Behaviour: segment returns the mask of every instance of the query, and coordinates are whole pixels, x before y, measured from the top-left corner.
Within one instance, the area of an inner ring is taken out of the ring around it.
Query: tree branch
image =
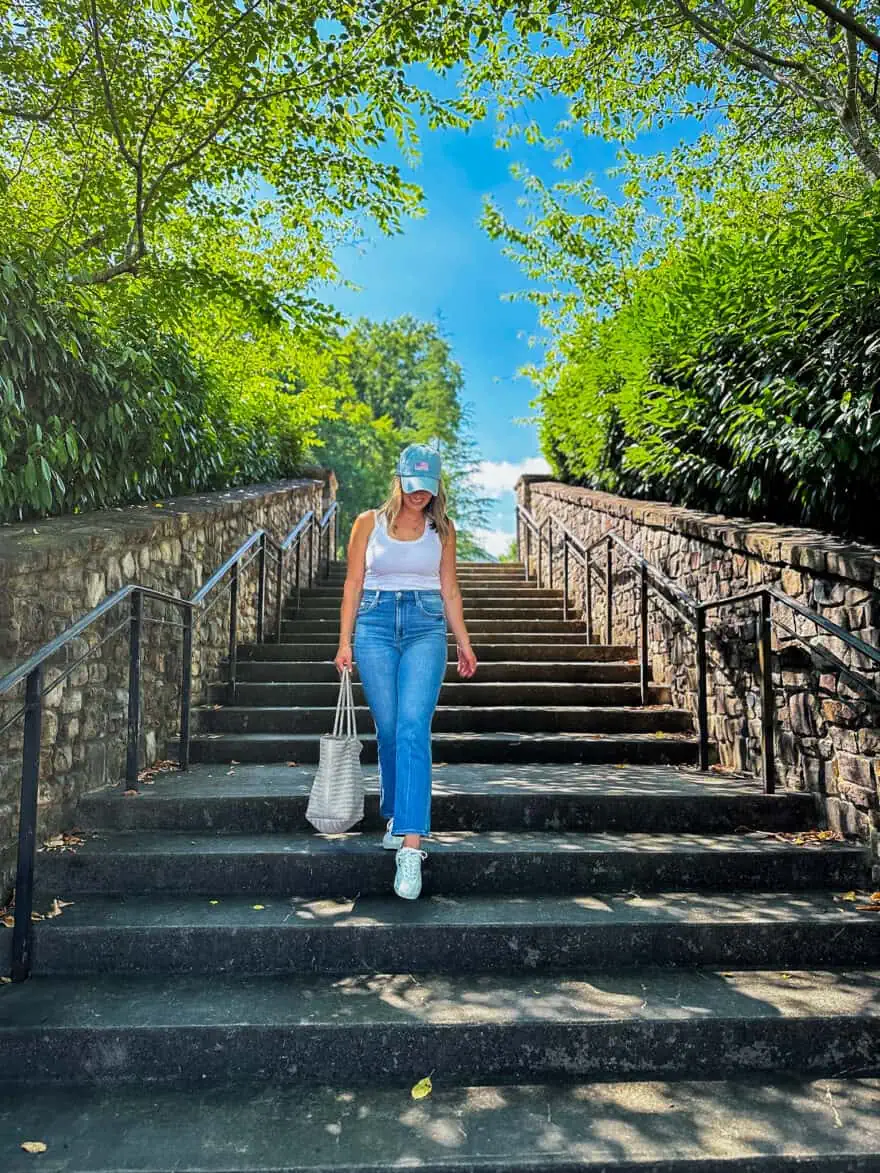
[[[806,0],[806,2],[852,34],[864,43],[874,49],[880,51],[880,36],[850,13],[839,7],[830,0]]]
[[[127,146],[110,89],[109,79],[106,70],[101,46],[100,25],[96,4],[96,0],[90,0],[92,36],[98,70],[101,82],[105,105],[120,152],[123,158],[133,170],[137,170],[138,162]]]
[[[239,15],[236,19],[222,29],[203,46],[177,73],[161,90],[147,117],[140,140],[138,154],[141,159],[152,127],[162,106],[175,87],[181,83],[188,73],[205,55],[249,17],[265,0],[254,0]]]

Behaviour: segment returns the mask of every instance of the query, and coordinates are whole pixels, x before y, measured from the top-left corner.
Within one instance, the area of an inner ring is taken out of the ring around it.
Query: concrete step
[[[696,740],[682,735],[626,734],[478,732],[432,733],[434,762],[475,763],[626,763],[652,765],[669,763],[693,765],[696,761]],[[193,762],[278,762],[294,760],[301,763],[318,762],[320,734],[264,733],[245,733],[229,734],[205,733],[195,735],[190,743]],[[377,761],[375,734],[360,734],[363,745],[361,759],[364,764]],[[177,759],[180,751],[176,742],[170,742],[166,751],[170,758]]]
[[[554,635],[573,636],[584,642],[584,624],[581,620],[538,619],[521,616],[514,619],[476,619],[468,622],[468,631],[474,643],[478,643],[481,635],[503,635],[506,640],[514,639],[517,634],[532,639],[536,635]],[[338,614],[325,620],[306,618],[282,621],[282,636],[289,639],[308,638],[320,639],[325,633],[338,637],[339,619]]]
[[[493,894],[583,893],[601,891],[753,890],[856,889],[868,882],[867,848],[836,843],[801,846],[759,832],[734,835],[495,832],[434,832],[424,867],[424,895],[486,894],[488,884]],[[230,894],[306,896],[385,895],[392,889],[394,852],[381,850],[377,833],[351,833],[339,836],[283,834],[255,835],[201,832],[109,832],[91,836],[74,852],[44,852],[38,857],[37,885],[49,897],[74,898],[78,894],[132,895],[139,897],[173,891],[217,897]]]
[[[513,706],[639,706],[641,693],[638,683],[601,684],[524,680],[504,682],[487,682],[481,679],[462,680],[454,678],[441,686],[440,705]],[[243,706],[334,706],[339,692],[338,680],[323,683],[239,682],[236,689],[236,703]],[[663,686],[652,685],[649,690],[649,705],[670,705],[670,690]],[[227,684],[217,683],[209,691],[209,700],[213,703],[225,703],[228,690]],[[366,704],[361,683],[356,680],[353,685],[355,704]]]
[[[753,779],[734,779],[665,767],[607,766],[434,766],[432,784],[432,824],[436,831],[589,831],[717,834],[750,831],[791,832],[813,827],[817,812],[811,794],[788,791],[766,796]],[[135,802],[123,795],[124,785],[83,796],[76,807],[76,825],[94,831],[125,830],[211,831],[267,834],[311,831],[304,815],[315,767],[276,765],[215,766],[197,763],[187,772],[170,772],[143,786]],[[374,833],[385,828],[378,809],[378,776],[376,768],[365,769],[366,813],[361,830]]]
[[[470,600],[490,600],[533,601],[537,603],[542,601],[562,603],[562,589],[539,588],[529,583],[520,581],[493,585],[474,585],[459,583],[463,598]],[[331,599],[335,602],[340,602],[342,597],[342,583],[332,586],[324,585],[302,590],[300,594],[303,605],[313,602],[322,605],[327,605],[327,600]],[[291,594],[291,603],[295,596]]]
[[[535,635],[524,634],[507,636],[503,642],[496,639],[476,639],[472,641],[478,659],[494,661],[585,661],[603,663],[635,660],[637,650],[631,645],[615,645],[587,644],[582,636],[544,636],[539,640]],[[319,642],[305,641],[240,645],[238,653],[241,660],[306,661],[332,661],[338,648],[338,640],[323,636]],[[455,641],[449,637],[450,656],[454,661]]]
[[[486,600],[476,604],[468,600],[464,600],[464,614],[469,625],[486,620],[503,620],[515,622],[522,620],[550,620],[563,621],[563,607],[561,602],[549,601],[536,603],[528,601],[517,604],[507,600],[499,600],[497,605]],[[291,604],[284,608],[283,621],[318,622],[339,622],[340,605],[318,605],[312,603],[298,608]],[[576,619],[578,612],[570,607],[569,616]]]
[[[469,681],[462,681],[454,661],[449,662],[445,678],[447,684],[465,683],[468,687],[494,683],[520,683],[613,684],[636,683],[639,679],[639,668],[636,662],[542,661],[510,661],[485,661],[480,663],[477,676]],[[237,677],[239,682],[317,683],[339,685],[339,674],[331,660],[316,661],[238,660]],[[358,683],[358,670],[355,662],[353,680]],[[223,677],[227,667],[222,664],[218,672]]]
[[[641,1081],[487,1086],[444,1086],[442,1073],[435,1073],[436,1090],[419,1104],[403,1098],[398,1087],[309,1087],[267,1082],[178,1089],[148,1085],[7,1088],[0,1104],[0,1144],[7,1173],[33,1173],[36,1159],[20,1150],[21,1140],[42,1137],[49,1147],[38,1163],[53,1173],[292,1173],[379,1173],[410,1166],[432,1173],[721,1173],[878,1173],[880,1145],[876,1108],[880,1081],[865,1079],[804,1080],[782,1075],[750,1076],[732,1080]]]
[[[523,732],[545,734],[563,733],[678,734],[692,732],[693,721],[690,712],[669,707],[644,708],[619,705],[610,707],[584,706],[556,707],[500,705],[481,707],[474,703],[457,706],[441,703],[433,715],[432,730],[438,733]],[[193,731],[200,733],[318,733],[329,733],[333,727],[335,707],[257,707],[237,704],[197,708],[193,710]],[[375,728],[370,710],[364,705],[354,709],[358,732],[371,733]]]
[[[254,896],[155,896],[150,899],[96,896],[80,898],[59,917],[39,922],[34,929],[34,974],[228,974],[467,973],[565,972],[655,966],[792,969],[809,957],[812,967],[872,965],[880,955],[880,921],[828,892],[714,893],[597,894],[593,896],[508,896],[426,897],[415,909],[393,895],[348,899],[266,897],[262,908],[254,909]]]
[[[431,1071],[439,1089],[456,1085],[590,1079],[716,1079],[748,1074],[785,1072],[812,1077],[875,1075],[880,1071],[880,972],[850,970],[734,971],[656,969],[558,975],[421,975],[403,974],[300,977],[183,976],[42,978],[0,988],[0,1071],[15,1072],[17,1085],[65,1082],[108,1085],[201,1084],[256,1081],[272,1084],[325,1084],[330,1071],[339,1085],[409,1087]]]

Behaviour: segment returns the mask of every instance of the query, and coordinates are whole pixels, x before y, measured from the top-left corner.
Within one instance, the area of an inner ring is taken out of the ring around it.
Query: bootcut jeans
[[[395,835],[430,835],[431,775],[431,725],[447,663],[447,630],[443,600],[440,590],[368,590],[363,593],[357,614],[353,650],[363,687],[376,726],[378,746],[381,815],[385,819],[393,818],[392,831]]]

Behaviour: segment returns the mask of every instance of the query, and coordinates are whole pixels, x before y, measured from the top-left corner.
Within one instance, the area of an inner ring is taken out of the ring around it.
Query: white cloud
[[[507,553],[516,533],[499,530],[477,529],[471,532],[474,540],[493,556],[498,556]]]
[[[543,457],[531,457],[516,463],[505,461],[482,461],[471,478],[479,493],[490,497],[499,497],[506,492],[512,491],[519,477],[524,474],[551,474],[550,466]]]

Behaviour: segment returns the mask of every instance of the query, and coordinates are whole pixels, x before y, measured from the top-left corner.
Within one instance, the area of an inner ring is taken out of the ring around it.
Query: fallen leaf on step
[[[137,797],[139,793],[136,789],[126,789],[123,793],[123,797]]]
[[[21,1143],[21,1149],[31,1154],[37,1154],[46,1152],[48,1147],[43,1141],[26,1141]]]
[[[856,905],[856,911],[880,912],[880,903],[871,903],[873,904],[860,905]]]
[[[11,984],[12,980],[11,977],[5,976],[0,976],[0,984]]]
[[[781,973],[780,976],[783,980],[790,980],[792,975],[789,973]]]
[[[78,834],[74,832],[68,832],[55,835],[46,840],[40,850],[44,851],[49,850],[60,850],[58,851],[70,850],[83,844],[85,840]]]
[[[210,900],[208,904],[213,905],[215,906],[219,904],[219,900]]]
[[[236,760],[232,759],[230,759],[229,765],[234,766],[241,763],[240,762]]]
[[[4,927],[11,928],[14,926],[14,919],[12,915],[4,915],[0,921],[0,922]]]
[[[296,767],[300,764],[299,763],[295,761],[289,761],[285,764],[289,767]]]
[[[855,902],[858,898],[856,892],[851,890],[842,895],[841,898],[842,900],[851,902]]]
[[[876,891],[871,894],[870,898],[872,902],[880,902],[880,891]]]
[[[415,1084],[411,1090],[411,1095],[413,1099],[419,1100],[428,1097],[431,1093],[433,1088],[431,1077],[427,1076]]]
[[[47,919],[60,916],[65,908],[71,906],[74,902],[68,902],[55,898],[52,903],[49,910],[46,914]]]
[[[264,910],[265,906],[261,904],[256,904],[251,907],[255,910]]]
[[[31,922],[39,922],[45,919],[44,915],[40,913],[31,911]]]

